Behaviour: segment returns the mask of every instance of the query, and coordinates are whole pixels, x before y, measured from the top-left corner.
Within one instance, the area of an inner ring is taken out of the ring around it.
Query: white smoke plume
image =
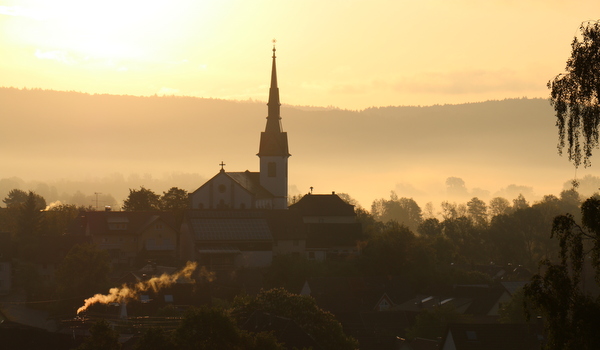
[[[197,268],[197,262],[187,262],[186,266],[181,270],[173,274],[164,274],[158,277],[153,277],[145,281],[141,281],[132,286],[123,285],[121,288],[111,288],[107,295],[97,294],[90,298],[84,300],[84,305],[77,310],[77,314],[86,310],[92,305],[98,303],[107,304],[115,302],[118,303],[126,302],[129,300],[136,299],[141,292],[145,292],[151,290],[157,293],[160,289],[168,287],[177,282],[178,279],[183,278],[189,279]],[[203,267],[200,276],[210,281],[214,280],[214,273],[206,271]]]

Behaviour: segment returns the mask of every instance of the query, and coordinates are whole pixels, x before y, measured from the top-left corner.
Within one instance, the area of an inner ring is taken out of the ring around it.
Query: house
[[[482,285],[455,285],[452,289],[440,294],[418,295],[413,298],[402,303],[391,307],[391,310],[399,310],[411,313],[416,314],[424,310],[430,310],[443,305],[452,305],[456,312],[462,314],[471,315],[473,322],[482,323],[487,323],[496,322],[499,316],[499,310],[502,303],[511,299],[505,288],[496,286]]]
[[[168,309],[167,306],[177,314],[179,308],[184,309],[192,305],[198,305],[210,303],[210,298],[205,297],[204,289],[198,286],[207,282],[200,278],[196,279],[196,275],[190,278],[180,277],[173,283],[157,289],[151,288],[140,293],[137,297],[119,305],[112,304],[107,306],[97,304],[96,308],[104,308],[108,314],[119,315],[120,319],[138,315],[154,315],[162,309]],[[128,272],[120,278],[118,280],[116,285],[125,285],[135,288],[136,285],[142,284],[152,278],[167,275],[172,275],[176,273],[178,269],[174,267],[162,266],[153,263],[146,265],[138,270]]]
[[[273,235],[264,210],[188,210],[185,214],[184,221],[181,228],[181,258],[198,261],[200,265],[212,270],[228,270],[252,267],[265,267],[271,264],[273,253]]]
[[[290,211],[296,212],[300,215],[305,226],[306,234],[306,257],[310,260],[322,261],[328,259],[337,259],[359,255],[358,242],[362,233],[362,225],[357,221],[354,206],[345,202],[334,192],[330,194],[314,194],[310,193],[304,196],[296,203],[289,206]]]
[[[12,309],[7,311],[5,308],[0,308],[0,342],[2,349],[10,350],[15,349],[23,350],[52,349],[72,349],[81,344],[77,341],[70,334],[56,332],[56,327],[49,327],[50,323],[45,316],[40,318],[36,316],[32,316],[23,312],[16,312]],[[35,314],[37,311],[29,311]]]
[[[541,349],[545,339],[541,329],[538,325],[518,324],[449,324],[444,337],[439,348],[441,350],[502,350],[506,349],[517,350],[537,350]]]
[[[287,133],[283,131],[281,121],[279,91],[277,83],[275,47],[273,47],[271,82],[269,93],[267,121],[265,131],[261,133],[258,156],[260,160],[260,172],[251,172],[247,170],[243,172],[226,172],[224,168],[225,164],[221,162],[221,171],[196,190],[190,194],[190,208],[195,209],[286,209],[288,192],[288,159],[291,155],[289,155]]]
[[[90,237],[92,243],[109,252],[112,263],[131,267],[137,259],[172,260],[177,257],[177,245],[179,232],[174,214],[170,212],[136,212],[114,211],[99,211],[97,212],[81,212],[76,221],[78,225],[72,225],[70,233]]]

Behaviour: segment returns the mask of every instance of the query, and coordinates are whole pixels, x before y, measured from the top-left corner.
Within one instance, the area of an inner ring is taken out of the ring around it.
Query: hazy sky
[[[175,0],[169,1],[133,0],[9,0],[0,2],[0,86],[70,90],[93,93],[145,95],[170,94],[231,99],[267,99],[272,38],[277,38],[278,70],[282,103],[298,105],[331,106],[352,109],[392,105],[424,105],[471,102],[516,97],[548,97],[546,82],[562,71],[570,52],[570,43],[582,21],[600,18],[600,1],[544,0],[424,0],[416,1],[382,0],[357,1],[349,0]]]

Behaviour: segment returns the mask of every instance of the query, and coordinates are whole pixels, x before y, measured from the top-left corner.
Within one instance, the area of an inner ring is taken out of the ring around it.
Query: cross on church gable
[[[224,166],[226,165],[222,160],[220,164],[219,164],[221,167],[221,172],[225,171],[224,170]]]

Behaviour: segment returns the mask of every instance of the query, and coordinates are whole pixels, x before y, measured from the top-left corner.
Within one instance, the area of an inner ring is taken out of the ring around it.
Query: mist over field
[[[315,193],[347,193],[367,209],[375,199],[388,198],[391,190],[401,197],[413,198],[422,206],[431,201],[436,208],[442,200],[465,202],[473,196],[486,200],[499,195],[511,200],[521,193],[531,202],[547,194],[558,194],[571,179],[594,175],[592,168],[575,170],[565,157],[557,154],[557,133],[553,111],[547,100],[523,98],[455,105],[378,107],[358,111],[282,105],[282,128],[288,133],[290,149],[289,170],[290,195],[305,194],[313,187]],[[73,92],[0,88],[3,126],[0,130],[0,197],[4,198],[11,188],[31,189],[46,197],[49,203],[56,200],[64,202],[82,201],[90,205],[120,205],[132,188],[146,187],[160,194],[174,186],[193,191],[218,172],[222,160],[227,171],[258,171],[258,144],[260,133],[265,128],[266,102],[234,101],[185,97],[143,97],[108,95],[92,95]],[[449,191],[445,181],[450,177],[461,178],[466,186],[460,191]],[[582,195],[588,195],[598,188],[593,185],[581,189]]]

